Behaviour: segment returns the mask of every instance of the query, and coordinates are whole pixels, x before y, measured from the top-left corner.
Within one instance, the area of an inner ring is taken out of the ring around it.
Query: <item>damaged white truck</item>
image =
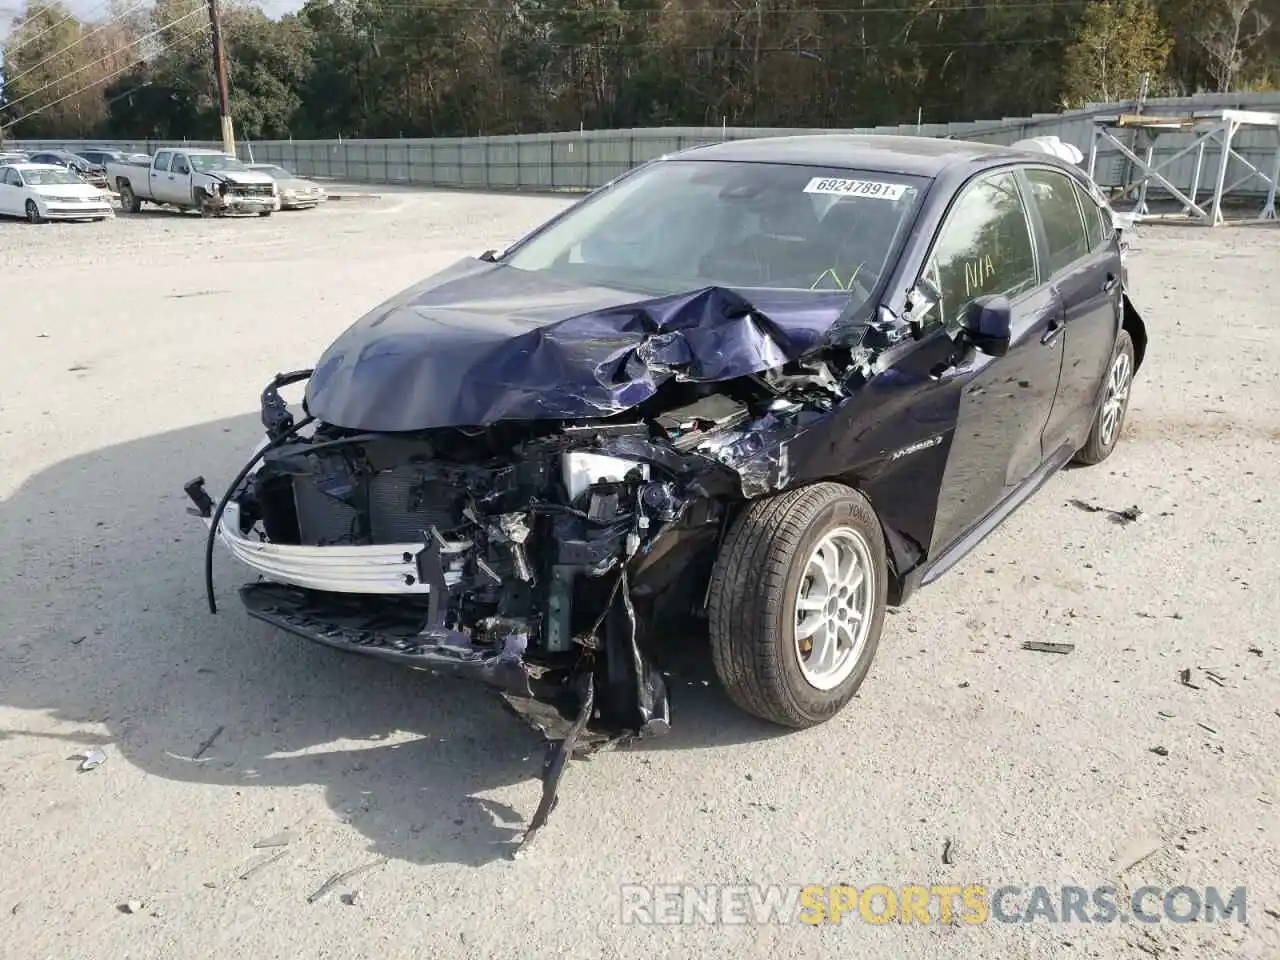
[[[273,178],[224,153],[212,149],[159,149],[148,164],[125,161],[110,162],[107,166],[107,181],[119,196],[122,209],[131,214],[139,213],[144,202],[174,206],[180,211],[214,209],[235,214],[255,214],[266,217],[280,209],[279,193]]]
[[[546,820],[565,759],[581,744],[663,733],[672,721],[663,650],[709,641],[713,665],[734,703],[790,728],[821,724],[847,704],[869,672],[887,607],[944,573],[1069,461],[1099,463],[1116,447],[1148,337],[1130,298],[1114,224],[1070,163],[999,147],[924,138],[828,136],[736,141],[687,151],[640,167],[583,200],[502,253],[465,259],[377,307],[340,336],[311,369],[277,376],[260,398],[266,439],[216,502],[197,477],[185,489],[209,527],[205,569],[211,610],[215,540],[260,576],[239,591],[250,615],[319,643],[488,682],[553,740],[531,834]],[[289,411],[279,390],[306,381],[301,415]]]

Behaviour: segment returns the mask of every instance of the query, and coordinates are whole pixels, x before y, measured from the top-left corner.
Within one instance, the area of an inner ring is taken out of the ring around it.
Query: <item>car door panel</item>
[[[20,174],[16,171],[11,171],[7,179],[7,210],[12,216],[26,217],[26,202],[29,196],[29,191]]]
[[[162,203],[172,203],[170,192],[171,178],[170,167],[174,154],[162,150],[155,155],[150,172],[150,182],[152,198],[156,201]]]
[[[1065,326],[1061,384],[1044,435],[1047,445],[1071,444],[1080,447],[1088,436],[1123,315],[1120,288],[1120,250],[1113,233],[1108,231],[1096,202],[1076,179],[1066,172],[1033,166],[1024,171],[1032,215],[1050,273],[1048,279],[1061,298]]]
[[[1053,290],[1041,282],[1038,253],[1020,182],[1010,168],[982,175],[962,189],[939,228],[926,264],[926,277],[938,293],[939,320],[955,340],[953,357],[936,372],[937,378],[958,384],[959,398],[955,427],[939,489],[929,555],[936,556],[965,534],[1039,468],[1045,455],[1041,439],[1057,392],[1063,354],[1061,301]],[[962,338],[959,319],[979,298],[993,295],[1007,296],[1011,310],[1011,338],[1006,354],[998,357],[979,352]]]
[[[1109,366],[1117,331],[1122,320],[1119,286],[1119,258],[1104,254],[1091,256],[1053,282],[1065,306],[1065,346],[1062,382],[1045,435],[1061,442],[1071,441],[1081,444],[1085,443]]]
[[[1060,410],[1055,410],[1055,419],[1061,419],[1061,432],[1083,445],[1092,427],[1094,412],[1101,401],[1117,337],[1124,322],[1124,263],[1110,214],[1084,185],[1076,182],[1075,187],[1091,249],[1080,274],[1060,285],[1060,294],[1074,306],[1073,326],[1069,329],[1063,378],[1070,371],[1071,377],[1059,394]]]
[[[1064,346],[1061,330],[1062,305],[1053,289],[1043,285],[1013,303],[1012,337],[1007,355],[993,358],[974,350],[954,371],[944,375],[963,381],[954,440],[940,488],[932,550],[937,553],[962,535],[1038,469],[1046,454],[1041,440],[1057,391]]]
[[[0,214],[13,215],[16,211],[16,199],[21,190],[11,182],[15,174],[10,170],[0,171]]]
[[[171,202],[184,205],[191,204],[193,200],[192,183],[193,175],[189,158],[184,154],[174,154],[169,180],[169,188],[172,198]]]

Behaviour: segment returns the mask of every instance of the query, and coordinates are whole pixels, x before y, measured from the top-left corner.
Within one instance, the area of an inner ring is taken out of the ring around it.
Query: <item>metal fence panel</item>
[[[639,164],[698,145],[756,137],[840,132],[932,136],[1006,144],[1032,136],[1057,136],[1080,149],[1087,157],[1094,130],[1093,117],[1135,112],[1133,103],[1091,104],[1081,110],[991,121],[835,130],[732,127],[678,127],[580,131],[490,137],[380,140],[298,140],[245,142],[237,147],[242,158],[281,164],[303,175],[360,183],[401,183],[473,189],[549,190],[584,190],[599,187]],[[1147,100],[1143,112],[1154,115],[1172,115],[1219,109],[1251,109],[1280,113],[1280,92],[1253,94],[1217,94]],[[16,141],[17,148],[83,148],[100,145],[147,154],[164,147],[220,148],[213,141],[57,141]],[[1249,162],[1269,175],[1277,147],[1277,131],[1245,128],[1235,137],[1234,148]],[[1099,146],[1096,177],[1104,187],[1116,187],[1132,178],[1131,165],[1116,148]],[[1194,150],[1161,170],[1179,189],[1190,190],[1197,163]],[[1157,138],[1153,155],[1155,164],[1171,157],[1192,141],[1189,134],[1164,133]],[[1201,189],[1208,190],[1216,177],[1220,150],[1210,147],[1201,166]],[[1245,164],[1232,158],[1225,178],[1228,184],[1251,175]],[[1255,176],[1240,189],[1254,193],[1266,193],[1263,181]],[[1161,195],[1153,185],[1151,195]]]

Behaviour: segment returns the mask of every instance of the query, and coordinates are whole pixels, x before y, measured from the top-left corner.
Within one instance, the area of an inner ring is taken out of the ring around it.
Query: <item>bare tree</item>
[[[1218,92],[1229,92],[1234,81],[1245,63],[1247,53],[1267,32],[1271,24],[1270,19],[1254,6],[1255,0],[1221,0],[1222,4],[1215,17],[1198,33],[1197,40],[1204,48],[1210,60],[1210,70],[1217,84]]]

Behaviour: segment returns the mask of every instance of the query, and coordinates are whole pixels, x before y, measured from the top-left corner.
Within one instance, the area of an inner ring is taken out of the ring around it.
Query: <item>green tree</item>
[[[1269,36],[1272,20],[1255,0],[1219,0],[1211,15],[1201,26],[1196,37],[1207,54],[1209,70],[1218,92],[1230,92],[1237,78],[1250,68],[1250,52]]]
[[[1153,0],[1096,0],[1085,9],[1074,42],[1065,54],[1064,103],[1074,106],[1090,101],[1109,102],[1139,97],[1144,74],[1149,78],[1149,89],[1154,92],[1163,79],[1171,48],[1170,38],[1160,20]]]
[[[92,135],[107,116],[101,87],[137,55],[130,47],[129,25],[116,16],[101,23],[85,23],[70,15],[67,8],[56,2],[16,20],[2,47],[5,109],[0,114],[0,124],[8,135],[37,137],[55,135],[74,137]]]

